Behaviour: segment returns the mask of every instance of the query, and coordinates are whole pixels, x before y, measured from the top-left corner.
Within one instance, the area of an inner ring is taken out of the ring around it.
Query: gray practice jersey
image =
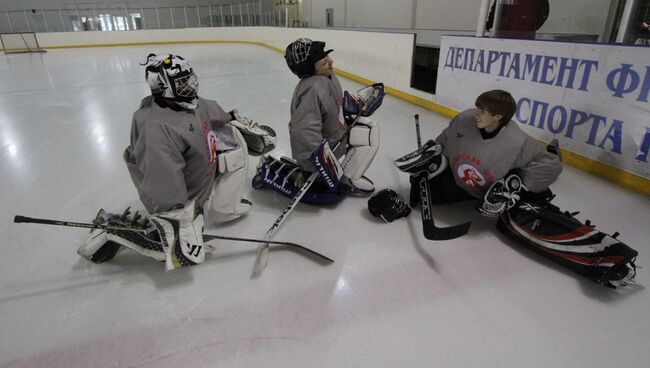
[[[148,96],[142,100],[140,107],[133,116],[130,144],[124,152],[124,158],[141,200],[148,211],[153,214],[184,206],[190,200],[196,198],[199,205],[203,205],[210,194],[217,170],[217,153],[224,148],[219,146],[231,144],[223,141],[217,132],[232,118],[215,101],[199,98],[198,109],[177,111],[169,108],[159,106],[154,100],[153,96]]]
[[[290,109],[291,117],[289,128],[292,157],[297,160],[302,168],[309,171],[314,171],[313,167],[308,158],[323,139],[328,139],[333,150],[337,142],[344,138],[347,130],[342,109],[342,101],[343,93],[339,82],[335,74],[330,77],[315,75],[300,80],[294,91]],[[345,151],[345,144],[341,144],[335,153],[339,158]]]
[[[518,173],[521,177],[525,186],[532,192],[540,192],[546,189],[558,176],[562,170],[562,166],[557,155],[547,152],[542,144],[526,134],[512,121],[502,128],[497,135],[489,139],[483,139],[480,130],[476,127],[475,109],[469,109],[462,112],[452,119],[448,127],[436,138],[436,142],[442,145],[455,179],[456,184],[475,197],[481,197],[487,190],[493,182],[501,178],[512,169],[518,169]]]

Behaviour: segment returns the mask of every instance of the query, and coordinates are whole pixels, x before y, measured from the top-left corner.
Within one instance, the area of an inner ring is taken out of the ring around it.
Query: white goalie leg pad
[[[344,170],[344,174],[351,180],[352,184],[366,191],[374,191],[374,186],[370,180],[364,177],[364,174],[372,162],[379,148],[380,136],[380,132],[379,125],[369,118],[361,117],[356,124],[350,131],[348,142],[349,146],[342,164]]]
[[[166,270],[171,270],[194,265],[202,263],[205,258],[205,250],[203,242],[203,231],[204,225],[203,214],[197,213],[196,200],[191,200],[184,208],[155,214],[151,216],[150,220],[155,226],[159,233],[165,256]]]
[[[239,143],[239,147],[233,150],[223,153],[218,156],[219,162],[219,174],[214,182],[210,196],[204,205],[204,212],[206,220],[209,224],[230,221],[240,217],[246,213],[251,209],[252,205],[249,201],[242,199],[245,188],[247,188],[248,158],[248,153],[244,139],[239,131],[233,127],[229,127],[234,138]]]

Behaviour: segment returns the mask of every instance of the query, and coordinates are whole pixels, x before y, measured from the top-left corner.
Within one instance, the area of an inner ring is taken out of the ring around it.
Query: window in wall
[[[438,61],[440,50],[439,48],[420,46],[416,46],[413,63],[413,68],[411,76],[411,87],[423,91],[435,94],[438,66]]]
[[[137,13],[132,13],[131,15],[130,13],[131,21],[131,28],[135,30],[138,29],[142,29],[142,19],[141,14]]]
[[[128,24],[128,23],[125,18],[126,17],[120,16],[115,16],[113,18],[115,22],[115,29],[118,30],[122,31],[127,30],[129,29]]]
[[[327,8],[326,11],[326,26],[328,27],[332,27],[334,26],[333,13],[334,9],[332,8]]]
[[[100,14],[99,17],[99,22],[101,26],[100,29],[103,31],[112,31],[113,29],[113,25],[111,21],[111,17],[110,14]]]

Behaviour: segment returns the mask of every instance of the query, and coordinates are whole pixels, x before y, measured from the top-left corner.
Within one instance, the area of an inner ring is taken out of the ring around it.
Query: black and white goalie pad
[[[149,218],[159,233],[165,258],[164,258],[167,271],[202,263],[205,258],[206,248],[204,247],[202,234],[204,225],[203,215],[196,204],[196,200],[194,199],[186,204],[184,208],[154,214]]]
[[[238,114],[237,109],[230,112],[233,120],[228,123],[240,131],[246,142],[249,154],[253,156],[258,156],[266,153],[274,149],[277,143],[276,132],[270,127],[259,123],[250,119],[243,117]]]
[[[483,215],[489,217],[496,217],[501,213],[508,209],[512,208],[520,199],[520,192],[527,190],[523,184],[521,178],[516,174],[511,174],[498,180],[493,183],[483,197],[481,202],[479,202],[478,211]]]
[[[606,234],[598,230],[587,220],[584,224],[573,216],[577,213],[562,212],[558,207],[546,202],[536,202],[522,200],[510,209],[502,212],[497,222],[497,229],[505,235],[558,263],[600,284],[614,288],[635,284],[636,267],[634,262],[638,252],[617,239],[618,233],[611,235]]]
[[[165,257],[158,233],[146,217],[141,216],[137,211],[132,216],[128,207],[121,215],[112,214],[100,209],[92,224],[104,226],[107,228],[92,229],[77,251],[79,255],[95,263],[102,263],[111,260],[123,246],[141,254],[163,262]]]
[[[416,176],[424,172],[428,173],[428,178],[430,179],[440,174],[447,166],[447,158],[442,154],[443,148],[441,145],[432,140],[429,140],[418,149],[399,158],[394,161],[395,166],[401,171],[408,173],[414,176]]]
[[[372,215],[381,219],[388,224],[396,219],[407,217],[411,213],[411,209],[408,205],[403,197],[392,189],[383,189],[372,196],[368,201],[368,210]]]

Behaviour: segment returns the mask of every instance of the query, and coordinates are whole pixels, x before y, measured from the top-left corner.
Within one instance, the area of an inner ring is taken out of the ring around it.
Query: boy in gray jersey
[[[549,202],[554,197],[548,187],[558,176],[562,170],[558,146],[551,144],[546,147],[520,130],[516,124],[510,121],[516,110],[516,104],[510,93],[498,89],[480,94],[475,103],[476,108],[464,111],[454,117],[447,128],[434,141],[430,141],[419,150],[395,161],[399,168],[420,178],[426,172],[429,178],[430,203],[447,203],[469,199],[480,199],[478,209],[484,215],[498,218],[496,225],[500,232],[539,253],[586,277],[609,287],[633,285],[636,272],[635,260],[638,252],[616,239],[616,234],[611,236],[595,229],[593,225],[579,221],[568,211],[564,211]],[[419,181],[411,179],[411,204],[415,205],[420,199]]]
[[[543,145],[522,131],[511,119],[516,110],[516,104],[510,93],[502,90],[493,90],[482,93],[476,100],[474,109],[465,110],[452,119],[448,126],[434,141],[443,147],[442,153],[448,164],[446,169],[429,181],[432,203],[440,204],[472,199],[483,198],[492,185],[512,172],[516,172],[531,195],[549,196],[548,187],[561,174],[562,168],[558,155],[548,152]],[[411,206],[419,203],[419,191],[417,183],[412,179],[411,196]]]
[[[210,222],[228,221],[239,217],[250,209],[251,203],[242,199],[248,161],[247,145],[240,131],[228,123],[234,118],[222,109],[218,103],[198,97],[198,80],[189,63],[180,56],[167,54],[147,56],[145,77],[152,94],[143,99],[133,117],[130,144],[124,152],[123,157],[140,198],[146,209],[151,213],[150,222],[141,226],[147,234],[116,230],[93,230],[88,239],[78,250],[79,254],[93,261],[104,261],[111,258],[122,245],[143,254],[165,262],[168,270],[203,262],[205,253],[202,237],[204,214]],[[97,222],[107,221],[113,225],[131,226],[136,224],[124,224],[126,219],[113,218],[109,220],[98,216]],[[107,251],[113,254],[106,258]]]
[[[292,156],[304,171],[313,172],[315,169],[309,158],[324,139],[329,140],[331,148],[337,147],[334,153],[338,158],[345,156],[341,165],[353,188],[354,192],[366,194],[374,192],[374,183],[363,175],[373,160],[379,145],[379,125],[367,118],[360,118],[355,126],[349,130],[343,111],[343,92],[334,71],[333,62],[329,55],[333,50],[325,50],[325,43],[304,38],[300,38],[286,47],[285,59],[290,70],[301,79],[294,91],[290,107],[291,117],[289,127]]]

